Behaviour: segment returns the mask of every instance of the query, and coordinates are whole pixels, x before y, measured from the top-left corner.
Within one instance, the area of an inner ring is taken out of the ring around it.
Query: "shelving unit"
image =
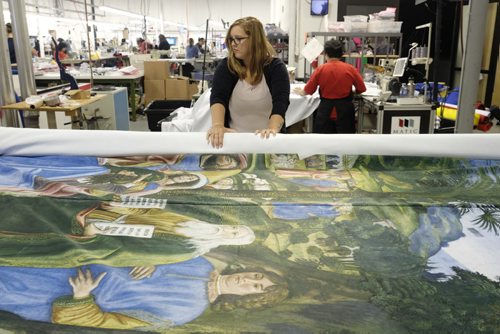
[[[402,33],[379,33],[357,32],[309,32],[307,35],[307,41],[315,36],[323,45],[327,40],[332,38],[344,41],[344,49],[348,51],[343,55],[347,62],[357,65],[361,73],[363,72],[364,60],[373,64],[377,65],[378,59],[396,59],[400,57],[400,53],[402,49]],[[311,66],[304,62],[304,75],[306,80],[311,72]],[[360,43],[353,43],[355,38],[359,39]],[[366,54],[369,48],[372,54]],[[360,64],[356,64],[358,59]]]
[[[266,32],[266,36],[268,40],[271,44],[276,52],[278,57],[286,64],[288,64],[288,52],[289,38],[288,34],[279,27],[274,24],[266,24],[265,28]]]
[[[270,40],[271,43],[279,58],[281,58],[285,64],[288,64],[288,38],[280,40],[280,39],[273,40],[275,39]]]

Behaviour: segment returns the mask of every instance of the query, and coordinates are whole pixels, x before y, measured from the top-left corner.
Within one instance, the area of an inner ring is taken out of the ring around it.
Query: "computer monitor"
[[[167,42],[172,46],[175,46],[177,43],[177,37],[166,37]]]
[[[327,0],[311,0],[310,5],[311,3],[310,13],[311,15],[316,16],[323,16],[328,14],[329,1]]]
[[[401,77],[404,75],[408,60],[408,58],[406,57],[404,58],[398,58],[396,61],[393,72],[392,76],[395,77]]]

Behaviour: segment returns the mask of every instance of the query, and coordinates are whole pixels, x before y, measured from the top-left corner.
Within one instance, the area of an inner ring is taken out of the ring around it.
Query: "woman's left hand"
[[[267,129],[263,129],[255,131],[255,134],[258,135],[259,133],[261,138],[266,138],[266,139],[270,138],[271,135],[276,136],[277,131],[275,130],[277,129],[268,128]]]

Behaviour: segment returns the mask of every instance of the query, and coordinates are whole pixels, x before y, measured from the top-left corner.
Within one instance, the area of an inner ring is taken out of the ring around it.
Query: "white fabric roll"
[[[382,155],[451,157],[469,158],[500,159],[500,150],[494,148],[500,147],[500,134],[372,134],[368,135],[356,134],[338,134],[334,135],[320,134],[280,134],[265,140],[256,135],[245,133],[227,133],[224,138],[224,148],[216,149],[207,143],[206,132],[145,132],[104,130],[100,131],[82,130],[61,130],[4,128],[0,127],[0,154],[32,156],[47,155],[93,155],[102,156],[184,154],[217,153],[296,153],[303,157],[319,154]]]
[[[42,106],[44,102],[42,97],[36,96],[31,96],[26,99],[25,102],[29,105],[30,109],[36,109]]]

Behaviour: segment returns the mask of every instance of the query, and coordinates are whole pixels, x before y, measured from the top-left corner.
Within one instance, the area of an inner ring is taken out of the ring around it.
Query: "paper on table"
[[[119,70],[119,72],[121,72],[125,74],[134,74],[138,72],[139,70],[135,67],[133,65],[129,65],[131,66],[124,67]]]
[[[309,62],[313,61],[320,55],[324,48],[322,44],[315,38],[312,38],[306,45],[303,49],[301,53]]]

